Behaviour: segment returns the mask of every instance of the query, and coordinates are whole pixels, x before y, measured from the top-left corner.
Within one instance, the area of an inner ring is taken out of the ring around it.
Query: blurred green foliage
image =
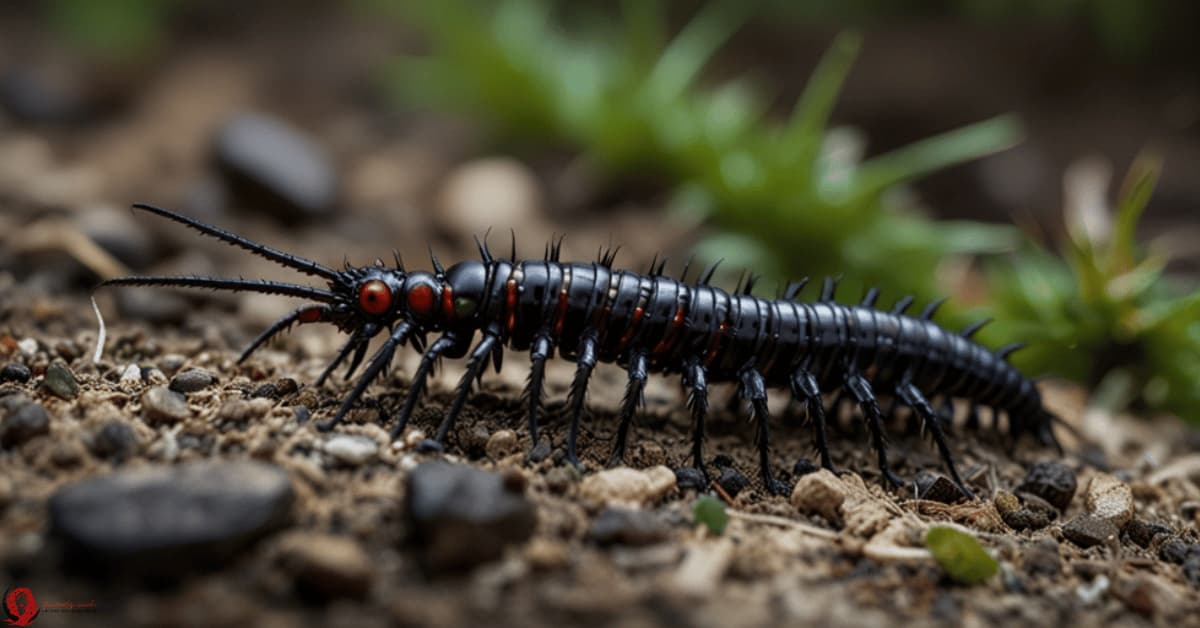
[[[97,55],[110,62],[133,62],[160,44],[165,32],[165,23],[170,14],[184,0],[51,0],[44,5],[50,27],[73,46],[91,55]]]
[[[991,332],[1028,341],[1030,347],[1013,358],[1018,364],[1036,372],[1051,372],[1094,386],[1093,400],[1114,410],[1132,402],[1170,410],[1194,422],[1200,422],[1200,292],[1191,292],[1163,277],[1168,257],[1163,252],[1145,251],[1136,244],[1135,229],[1149,200],[1161,168],[1158,158],[1145,154],[1135,161],[1125,179],[1114,208],[1094,207],[1068,216],[1068,235],[1061,258],[1033,244],[1010,264],[993,263],[989,271],[991,308],[999,323]]]
[[[933,526],[928,529],[925,538],[925,544],[938,564],[949,577],[962,584],[971,585],[985,582],[995,576],[999,571],[999,564],[978,542],[972,534],[947,526]]]
[[[404,101],[457,110],[491,123],[502,137],[570,143],[614,173],[653,173],[680,184],[674,205],[681,211],[702,211],[721,234],[697,247],[701,257],[724,257],[732,268],[750,268],[769,278],[784,279],[798,270],[816,276],[854,270],[846,292],[861,295],[862,285],[875,284],[928,299],[937,294],[937,267],[953,256],[1011,250],[1019,241],[1013,228],[965,222],[933,222],[899,209],[897,187],[932,171],[1009,147],[1021,137],[1016,121],[1003,116],[937,136],[861,162],[862,146],[852,131],[828,128],[831,111],[861,42],[855,33],[839,36],[824,56],[788,118],[779,125],[767,119],[768,103],[747,79],[738,78],[710,89],[698,85],[699,75],[714,53],[741,24],[745,16],[731,4],[711,3],[669,41],[659,2],[626,1],[621,26],[591,19],[585,31],[566,36],[550,5],[536,0],[504,0],[486,4],[449,0],[437,3],[408,3],[403,15],[420,26],[432,53],[398,60],[389,75]]]

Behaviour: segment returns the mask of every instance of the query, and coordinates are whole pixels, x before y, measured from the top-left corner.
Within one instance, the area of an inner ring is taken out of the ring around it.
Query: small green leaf
[[[950,527],[934,526],[929,529],[925,538],[925,544],[944,571],[953,579],[964,584],[975,584],[983,582],[995,575],[999,569],[997,561],[988,554],[971,535]]]
[[[709,495],[703,495],[696,500],[692,509],[695,522],[706,526],[714,535],[721,535],[727,526],[729,518],[722,501]]]

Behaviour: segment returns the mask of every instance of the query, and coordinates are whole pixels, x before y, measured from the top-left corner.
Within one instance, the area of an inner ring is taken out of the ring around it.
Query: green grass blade
[[[862,36],[855,32],[844,32],[835,39],[822,57],[794,108],[787,124],[779,138],[780,150],[784,155],[789,168],[805,173],[811,172],[821,146],[830,117],[845,80],[861,48]]]

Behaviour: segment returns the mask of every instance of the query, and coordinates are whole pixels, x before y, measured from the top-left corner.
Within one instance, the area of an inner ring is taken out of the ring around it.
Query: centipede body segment
[[[595,263],[561,262],[559,244],[548,244],[542,259],[516,260],[515,244],[508,258],[496,257],[480,242],[481,258],[444,267],[431,254],[433,271],[407,271],[397,255],[395,265],[350,266],[337,270],[263,245],[161,208],[138,204],[136,208],[164,217],[326,282],[325,288],[271,281],[199,277],[129,277],[107,280],[100,285],[168,286],[281,294],[311,300],[266,329],[241,355],[240,361],[294,324],[329,323],[349,335],[347,342],[317,381],[318,386],[349,357],[348,377],[365,361],[365,369],[335,413],[318,425],[327,431],[337,425],[407,343],[423,353],[402,407],[391,428],[393,439],[402,433],[439,358],[466,358],[466,371],[430,446],[437,448],[445,441],[473,388],[490,365],[499,371],[504,348],[530,352],[531,365],[526,392],[528,429],[533,444],[538,444],[546,361],[558,357],[576,363],[567,403],[570,422],[565,454],[574,463],[589,379],[597,362],[617,363],[629,374],[612,453],[613,462],[623,460],[649,374],[680,375],[692,420],[692,464],[703,473],[709,384],[730,381],[750,407],[764,488],[775,493],[787,488],[773,476],[769,458],[768,389],[785,389],[805,407],[822,467],[832,468],[822,395],[838,391],[859,406],[884,481],[901,483],[890,468],[880,394],[908,407],[931,437],[952,479],[966,491],[952,458],[942,419],[929,400],[935,397],[966,399],[971,406],[967,425],[977,425],[979,406],[1006,413],[1010,439],[1027,434],[1058,448],[1052,428],[1055,418],[1044,408],[1037,387],[1005,360],[1018,344],[991,351],[970,339],[980,324],[954,334],[931,321],[939,301],[913,317],[906,313],[913,299],[904,297],[890,311],[875,308],[878,292],[872,289],[858,306],[834,302],[835,281],[826,280],[815,302],[797,300],[805,282],[790,284],[779,299],[752,296],[753,279],[731,293],[709,285],[716,265],[705,270],[694,283],[664,275],[664,261],[643,274],[613,268],[614,252],[603,252]],[[365,360],[369,341],[381,333],[387,337],[374,355]]]

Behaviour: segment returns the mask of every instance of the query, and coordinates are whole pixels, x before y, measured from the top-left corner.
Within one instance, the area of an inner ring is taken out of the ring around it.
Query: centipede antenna
[[[1022,342],[1014,342],[1001,347],[995,351],[996,356],[1003,360],[1007,360],[1011,354],[1025,347],[1027,345]]]
[[[809,278],[805,277],[797,281],[789,283],[784,292],[783,298],[786,300],[794,300],[809,282]]]
[[[404,266],[401,255],[398,250],[394,249],[392,251],[396,270],[404,271]]]
[[[714,262],[709,266],[705,270],[701,275],[697,283],[698,286],[703,286],[708,285],[720,264],[725,260],[722,258]]]
[[[334,302],[337,298],[335,294],[327,290],[308,286],[265,280],[253,280],[196,276],[145,276],[143,277],[125,277],[106,280],[98,284],[97,288],[105,286],[145,286],[199,288],[272,294],[313,299],[324,302]]]
[[[960,336],[964,338],[970,338],[984,326],[992,321],[994,319],[990,318],[985,318],[969,325],[960,332]]]
[[[870,287],[866,293],[861,303],[863,307],[873,308],[878,300],[880,293],[879,289],[876,287]]]
[[[431,243],[429,246],[429,251],[431,262],[435,272],[435,275],[439,277],[439,278],[444,276],[445,270],[435,255]]]
[[[911,295],[906,295],[896,302],[890,314],[897,315],[901,315],[905,313],[914,302],[915,298]]]
[[[948,299],[945,297],[940,297],[930,302],[924,309],[919,316],[919,320],[931,321],[933,317],[938,309]]]
[[[279,264],[309,275],[320,276],[331,280],[337,278],[338,272],[316,262],[263,245],[216,227],[156,206],[142,203],[134,203],[131,208],[148,212],[185,225],[204,234],[249,251],[254,254]]]

